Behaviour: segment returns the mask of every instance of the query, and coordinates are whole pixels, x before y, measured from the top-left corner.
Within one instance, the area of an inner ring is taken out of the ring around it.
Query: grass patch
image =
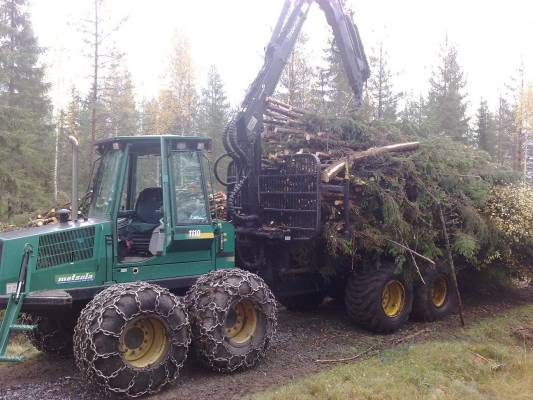
[[[254,395],[253,400],[297,399],[323,399],[338,400],[343,399],[392,400],[439,399],[476,400],[533,400],[533,342],[512,334],[513,328],[520,326],[533,327],[533,304],[506,311],[505,315],[481,321],[465,329],[457,328],[457,332],[452,332],[456,338],[442,339],[401,346],[383,351],[372,357],[357,363],[340,366],[299,380],[275,390]]]
[[[40,354],[41,354],[28,340],[25,335],[21,334],[17,334],[11,336],[8,347],[7,348],[6,355],[11,356],[22,355],[28,359],[33,358]]]

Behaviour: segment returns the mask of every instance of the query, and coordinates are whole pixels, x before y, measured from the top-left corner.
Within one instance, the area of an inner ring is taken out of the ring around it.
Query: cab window
[[[96,170],[97,171],[92,185],[92,198],[91,207],[89,211],[89,217],[110,218],[112,211],[113,201],[115,194],[120,163],[122,156],[122,150],[112,150],[105,153],[98,163]]]
[[[174,179],[174,190],[176,210],[176,222],[180,225],[204,224],[209,222],[205,189],[204,189],[202,169],[200,154],[195,151],[177,151],[172,153],[171,165]]]

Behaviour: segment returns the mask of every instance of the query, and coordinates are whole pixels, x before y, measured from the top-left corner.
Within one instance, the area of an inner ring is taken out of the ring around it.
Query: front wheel
[[[74,337],[74,354],[76,365],[86,378],[108,391],[132,397],[155,393],[167,384],[175,380],[186,359],[190,341],[190,329],[186,312],[181,300],[166,289],[143,281],[114,285],[99,293],[83,310],[76,325]]]
[[[276,326],[276,304],[274,296],[264,281],[258,276],[247,271],[235,269],[215,271],[200,277],[187,294],[187,303],[191,324],[193,340],[193,346],[201,363],[213,370],[220,372],[230,372],[255,366],[264,356],[272,341]]]
[[[379,270],[362,272],[354,271],[348,281],[345,293],[345,303],[348,314],[355,322],[364,328],[377,333],[389,333],[400,329],[408,319],[413,305],[413,289],[411,284],[407,281],[402,273],[396,273],[393,265]]]

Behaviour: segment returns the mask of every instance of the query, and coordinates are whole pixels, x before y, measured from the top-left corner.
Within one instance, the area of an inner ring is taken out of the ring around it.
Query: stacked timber
[[[325,160],[338,157],[351,152],[356,148],[353,143],[339,138],[334,133],[327,130],[319,130],[313,133],[309,128],[307,120],[312,114],[300,108],[294,107],[273,98],[268,98],[266,110],[264,116],[265,130],[263,134],[263,141],[269,145],[268,154],[268,158],[275,160],[281,156],[287,155],[293,153],[301,153],[306,152],[315,154]]]
[[[211,217],[226,220],[227,218],[227,195],[223,192],[217,192],[209,196],[209,202]]]
[[[264,142],[268,145],[267,157],[274,162],[284,156],[295,153],[312,153],[318,157],[323,167],[322,180],[325,183],[345,178],[342,174],[346,167],[350,168],[356,164],[362,162],[367,159],[387,153],[407,152],[419,149],[419,142],[408,142],[368,148],[370,149],[360,150],[360,144],[339,138],[338,134],[327,129],[328,128],[312,133],[307,122],[311,113],[300,108],[295,107],[273,98],[268,98],[266,110],[264,117],[265,129],[262,137]]]
[[[71,212],[71,203],[69,202],[57,207],[50,208],[47,211],[38,213],[31,217],[29,221],[26,225],[26,227],[38,227],[51,224],[55,224],[59,222],[58,211],[65,209]],[[78,219],[83,217],[84,213],[88,208],[90,204],[90,199],[92,195],[92,192],[87,192],[82,198],[78,200],[78,204],[82,205],[78,211]]]

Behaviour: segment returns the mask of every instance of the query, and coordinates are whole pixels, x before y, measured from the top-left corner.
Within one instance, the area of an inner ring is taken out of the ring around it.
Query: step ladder
[[[0,362],[19,362],[25,360],[25,357],[21,355],[13,356],[9,356],[5,355],[12,332],[30,332],[36,329],[36,325],[31,325],[17,324],[18,318],[21,312],[23,303],[26,296],[26,286],[29,285],[28,268],[30,256],[32,252],[31,246],[26,245],[22,259],[16,293],[11,293],[0,327]]]

